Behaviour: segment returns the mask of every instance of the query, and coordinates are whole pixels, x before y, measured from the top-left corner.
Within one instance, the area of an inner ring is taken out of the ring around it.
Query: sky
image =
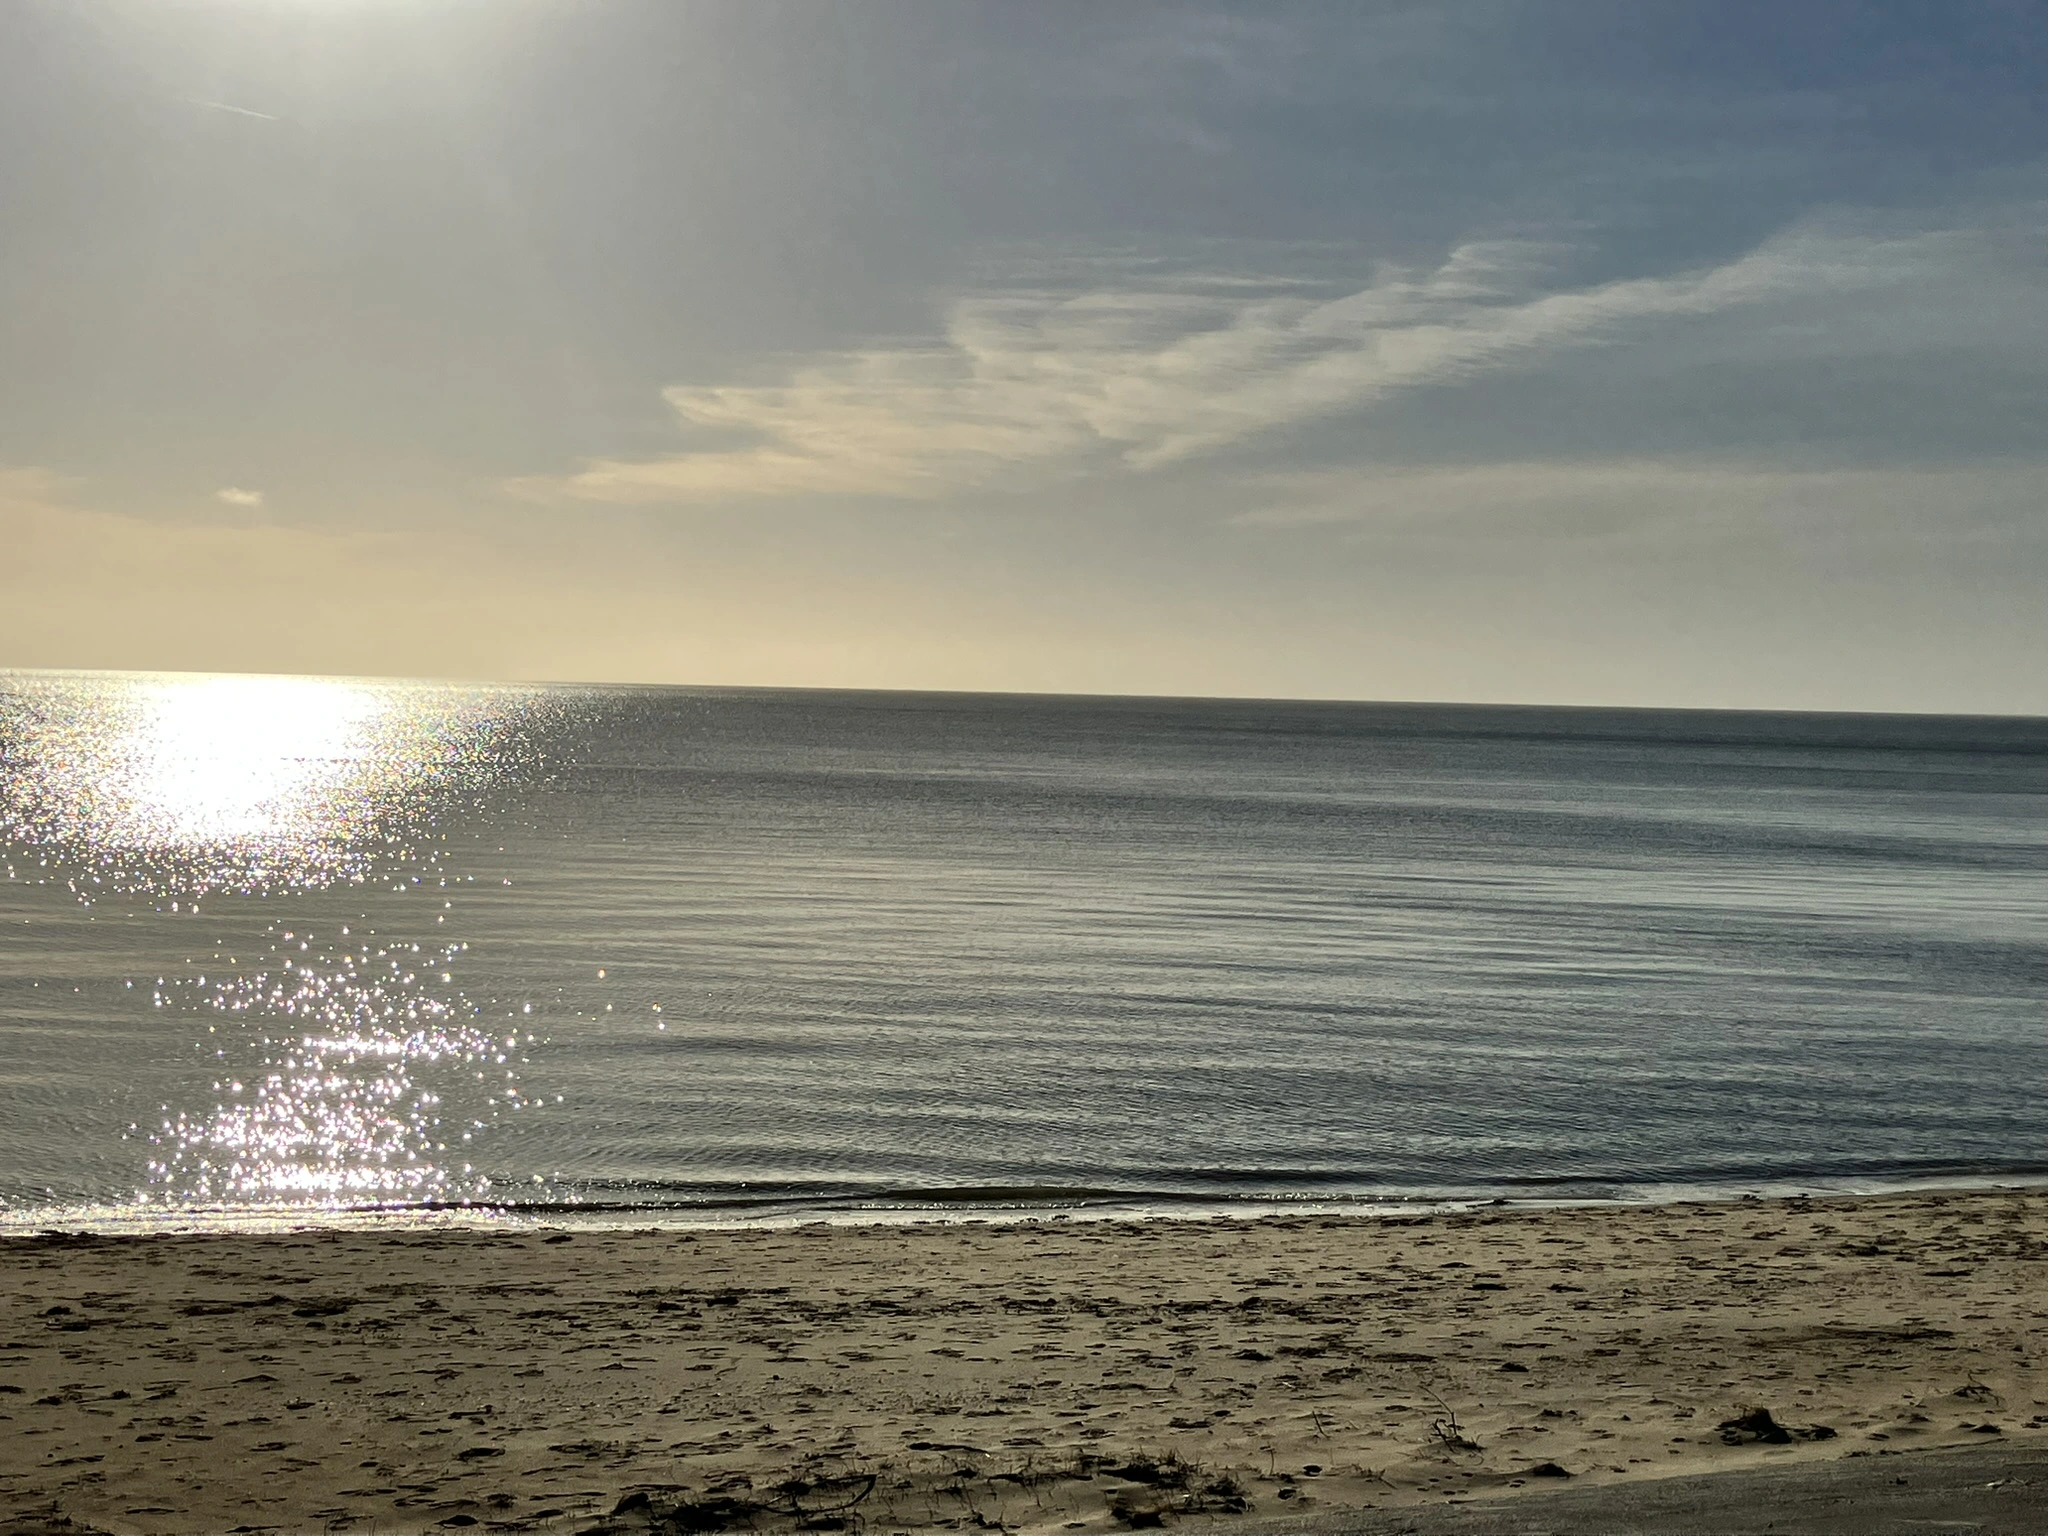
[[[269,671],[553,680],[2048,714],[2048,15],[2037,0],[1377,0],[1228,4],[1139,0],[0,0],[0,667]]]

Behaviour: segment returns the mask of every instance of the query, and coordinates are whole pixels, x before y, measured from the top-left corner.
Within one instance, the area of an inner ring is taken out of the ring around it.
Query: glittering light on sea
[[[152,1147],[141,1200],[170,1205],[382,1205],[479,1197],[490,1187],[468,1154],[474,1137],[528,1106],[517,1077],[532,1037],[464,993],[458,979],[466,947],[447,927],[462,880],[448,868],[445,824],[506,779],[535,769],[523,729],[540,695],[292,677],[36,676],[9,677],[0,692],[0,841],[9,877],[65,885],[85,907],[108,903],[195,918],[248,935],[220,942],[211,958],[131,987],[173,1029],[187,1030],[218,1073],[206,1102],[164,1105],[159,1123],[132,1129]],[[317,936],[304,903],[354,888],[378,911],[353,925],[323,916]],[[223,901],[254,922],[217,923]]]
[[[0,835],[67,879],[82,900],[113,890],[146,891],[186,901],[217,891],[279,891],[361,881],[421,854],[422,810],[442,807],[496,777],[516,753],[517,712],[479,691],[309,678],[216,676],[40,676],[11,678],[0,703]]]
[[[316,946],[311,935],[287,929],[275,937],[267,966],[225,978],[203,976],[155,990],[153,1004],[240,1022],[256,1027],[254,1065],[239,1076],[229,1072],[212,1085],[217,1101],[208,1111],[169,1113],[150,1138],[160,1150],[148,1169],[155,1199],[179,1203],[249,1205],[301,1199],[352,1204],[432,1201],[484,1194],[490,1185],[459,1155],[473,1134],[525,1106],[516,1075],[532,1036],[486,1026],[481,1007],[448,986],[465,946],[395,942],[346,932]]]

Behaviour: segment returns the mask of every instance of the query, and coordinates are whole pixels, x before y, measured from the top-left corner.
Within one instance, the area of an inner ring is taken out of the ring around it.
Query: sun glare
[[[318,835],[346,808],[334,794],[365,758],[372,729],[390,706],[365,687],[314,679],[221,677],[148,683],[134,700],[134,723],[112,745],[122,803],[109,832],[125,842],[215,845]]]
[[[36,849],[45,867],[66,869],[83,896],[100,889],[152,887],[168,898],[197,897],[207,891],[307,888],[360,879],[404,853],[450,792],[501,767],[500,712],[460,690],[308,678],[244,676],[41,678],[19,686],[0,729],[0,744],[17,768],[0,789],[0,833]]]

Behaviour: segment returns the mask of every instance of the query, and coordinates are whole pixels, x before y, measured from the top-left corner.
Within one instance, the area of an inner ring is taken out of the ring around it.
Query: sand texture
[[[288,1531],[857,1529],[881,1533],[931,1527],[1093,1531],[1431,1503],[1944,1445],[2042,1442],[2048,1429],[2048,1194],[2033,1192],[1406,1216],[660,1232],[384,1230],[141,1238],[19,1237],[0,1241],[0,1524],[61,1517],[114,1532]]]
[[[2039,1536],[2048,1529],[2048,1445],[2036,1438],[1991,1439],[1982,1445],[1723,1469],[1705,1474],[1570,1485],[1534,1499],[1520,1497],[1460,1499],[1425,1508],[1344,1511],[1238,1526],[1242,1536]]]

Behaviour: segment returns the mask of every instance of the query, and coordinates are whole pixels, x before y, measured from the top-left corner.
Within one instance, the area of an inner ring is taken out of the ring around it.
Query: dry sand
[[[1361,1506],[1391,1507],[1938,1446],[2048,1441],[2048,1193],[2032,1191],[1349,1218],[619,1232],[361,1230],[218,1236],[0,1239],[0,1520],[54,1514],[109,1531],[582,1529],[624,1502],[619,1529],[999,1527],[1100,1532],[1167,1521],[1237,1521]]]

